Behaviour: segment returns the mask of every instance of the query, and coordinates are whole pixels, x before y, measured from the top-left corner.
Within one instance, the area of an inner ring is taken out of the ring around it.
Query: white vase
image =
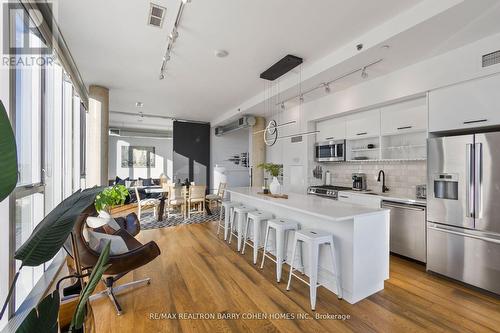
[[[280,194],[281,190],[281,185],[278,180],[277,177],[273,177],[273,179],[269,186],[269,189],[272,194]]]

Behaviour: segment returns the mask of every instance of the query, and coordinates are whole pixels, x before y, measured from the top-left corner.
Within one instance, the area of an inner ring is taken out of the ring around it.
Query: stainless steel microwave
[[[315,158],[317,162],[337,162],[346,160],[346,140],[333,140],[331,141],[319,142],[315,144]]]

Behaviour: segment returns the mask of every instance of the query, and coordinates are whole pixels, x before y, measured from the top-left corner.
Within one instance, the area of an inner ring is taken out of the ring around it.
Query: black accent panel
[[[183,182],[186,177],[191,181],[194,181],[201,184],[199,178],[194,176],[195,167],[199,169],[205,167],[206,171],[206,177],[204,182],[209,190],[210,188],[210,125],[203,123],[197,123],[178,121],[173,121],[173,172],[174,182],[179,179]]]
[[[303,62],[302,58],[292,55],[288,54],[265,71],[260,74],[260,78],[272,81],[278,78],[294,68],[299,65]]]

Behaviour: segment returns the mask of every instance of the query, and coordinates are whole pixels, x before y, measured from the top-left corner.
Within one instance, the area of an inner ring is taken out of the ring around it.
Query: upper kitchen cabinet
[[[429,93],[429,131],[433,132],[460,129],[464,129],[482,126],[490,126],[500,124],[500,75],[496,75],[435,90]]]
[[[358,113],[347,117],[346,128],[346,139],[350,140],[363,139],[368,138],[375,137],[380,135],[380,112],[377,108],[376,110],[372,110]]]
[[[316,129],[320,132],[315,135],[318,142],[334,140],[342,140],[346,138],[346,124],[345,117],[340,118],[335,118],[317,122]]]
[[[413,132],[426,131],[427,129],[427,108],[426,97],[416,99],[412,100],[390,105],[381,109],[381,135],[396,135]]]

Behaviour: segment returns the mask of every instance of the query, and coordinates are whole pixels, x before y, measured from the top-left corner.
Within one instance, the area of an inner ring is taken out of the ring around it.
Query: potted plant
[[[94,201],[97,195],[103,188],[95,188],[77,191],[54,208],[36,227],[28,239],[15,253],[14,258],[21,262],[20,268],[15,275],[6,299],[0,312],[0,318],[2,318],[13,293],[21,269],[26,266],[35,267],[45,263],[56,255],[70,235],[77,219]],[[0,133],[2,133],[0,140],[0,171],[0,202],[7,198],[16,186],[17,180],[17,161],[15,137],[3,104],[0,100]],[[41,300],[36,307],[32,309],[20,325],[16,332],[24,332],[57,333],[59,329],[58,320],[60,300],[58,288],[56,290]],[[70,277],[82,278],[86,276],[90,276],[80,295],[76,309],[68,331],[75,332],[83,332],[89,325],[84,325],[87,315],[91,313],[91,309],[88,303],[88,298],[93,292],[103,273],[107,268],[106,264],[108,260],[110,247],[109,241],[96,264],[91,270],[91,273],[80,276],[74,275]]]
[[[112,207],[116,206],[124,204],[126,199],[129,195],[128,189],[123,185],[119,185],[117,184],[112,187],[104,189],[101,193],[97,194],[95,201],[95,207],[98,212],[103,211],[107,211],[109,214]]]
[[[271,163],[262,163],[257,166],[257,167],[261,168],[268,172],[273,178],[273,179],[269,186],[269,189],[272,194],[279,194],[281,191],[281,185],[279,182],[277,177],[281,174],[280,173],[282,166],[283,165]]]

